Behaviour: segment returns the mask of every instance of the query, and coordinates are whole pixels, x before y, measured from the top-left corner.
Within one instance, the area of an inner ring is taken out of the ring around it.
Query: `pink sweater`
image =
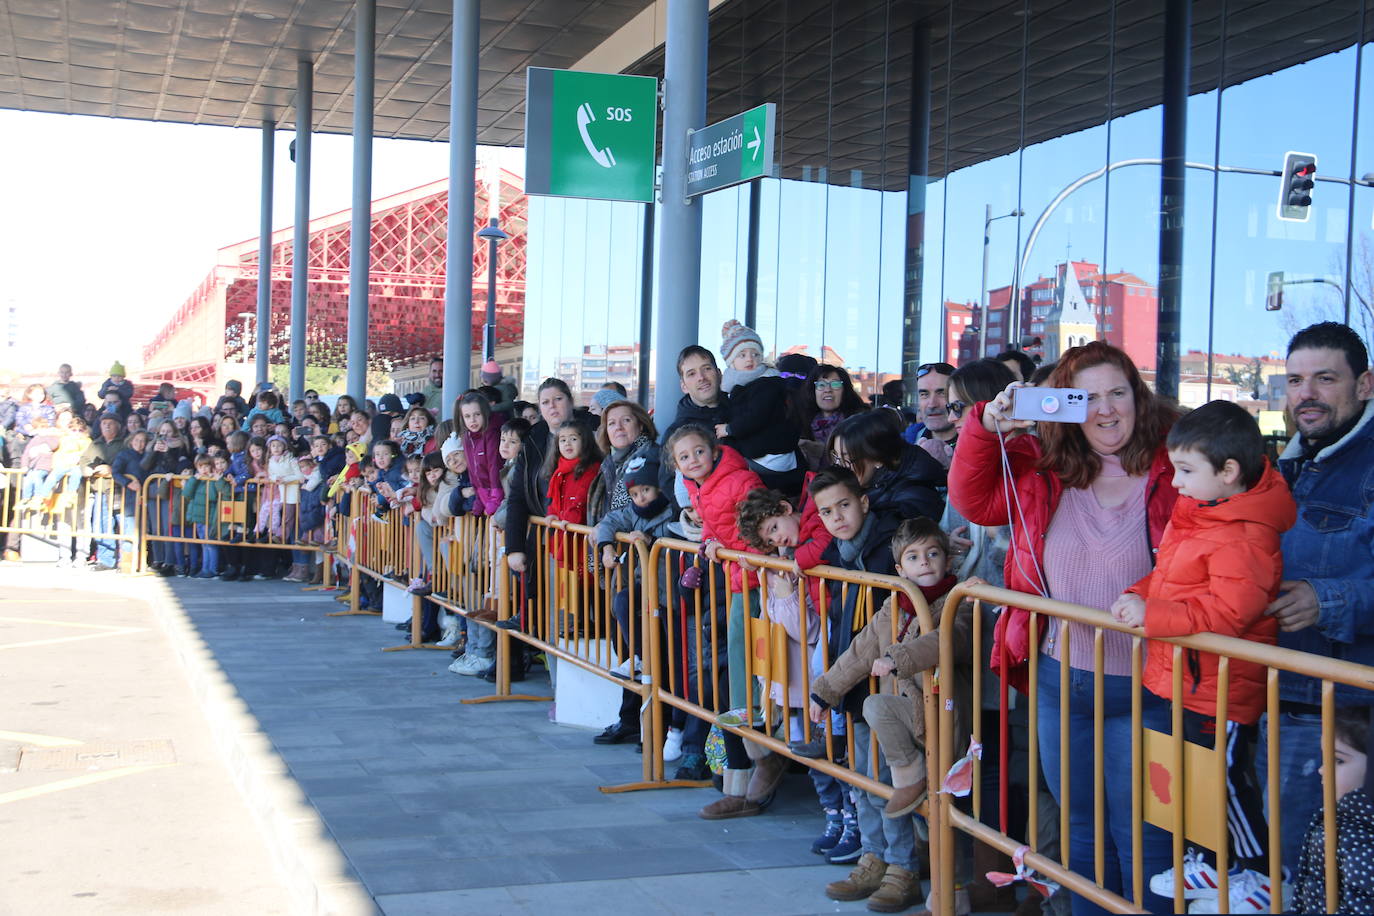
[[[1128,478],[1108,464],[1103,473],[1113,479],[1098,481],[1099,488],[1124,501],[1112,508],[1102,508],[1092,488],[1065,490],[1047,532],[1044,551],[1046,584],[1053,599],[1106,611],[1123,592],[1153,569],[1145,508],[1145,477]],[[1130,675],[1130,636],[1109,630],[1104,635],[1104,674]],[[1093,628],[1080,624],[1070,624],[1070,667],[1093,670]],[[1046,624],[1042,651],[1058,660],[1062,660],[1061,624],[1053,619]]]

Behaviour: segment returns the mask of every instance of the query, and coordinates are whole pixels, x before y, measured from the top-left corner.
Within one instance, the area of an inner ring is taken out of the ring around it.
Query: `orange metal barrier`
[[[0,469],[0,532],[25,535],[55,544],[60,549],[76,549],[62,542],[86,541],[111,542],[118,555],[118,567],[127,573],[140,570],[142,500],[136,503],[133,514],[124,514],[124,493],[108,475],[84,475],[80,467],[44,474],[17,468]]]
[[[1092,627],[1095,710],[1094,832],[1096,841],[1092,873],[1068,869],[1070,802],[1067,766],[1061,768],[1061,862],[1037,853],[1036,793],[1039,777],[1037,687],[1038,652],[1031,655],[1029,686],[1030,743],[1028,775],[1029,819],[1024,842],[981,822],[981,760],[973,758],[973,810],[971,816],[955,809],[948,794],[940,794],[942,839],[931,847],[939,850],[939,868],[944,886],[954,886],[954,830],[1009,855],[1028,845],[1024,864],[1070,891],[1114,912],[1141,912],[1146,904],[1141,852],[1147,800],[1145,769],[1148,741],[1154,749],[1155,765],[1165,767],[1182,792],[1172,791],[1172,824],[1156,824],[1171,832],[1174,875],[1182,875],[1184,848],[1200,830],[1211,834],[1216,847],[1219,913],[1229,911],[1227,743],[1220,733],[1212,750],[1184,741],[1182,703],[1172,703],[1171,736],[1158,735],[1142,726],[1141,677],[1144,651],[1170,651],[1173,656],[1173,695],[1183,696],[1184,651],[1195,650],[1218,656],[1216,721],[1226,722],[1232,661],[1252,662],[1266,668],[1268,731],[1268,790],[1269,875],[1273,913],[1284,912],[1279,755],[1279,671],[1295,672],[1321,681],[1326,908],[1329,913],[1337,909],[1334,740],[1335,684],[1374,690],[1374,668],[1240,639],[1211,634],[1147,641],[1142,630],[1125,627],[1105,612],[985,585],[960,584],[947,601],[970,597],[977,604],[1021,607],[1031,612],[1030,645],[1037,646],[1049,618]],[[1131,900],[1103,888],[1104,857],[1103,698],[1103,636],[1111,630],[1131,636],[1132,743],[1128,750],[1132,762],[1131,797],[1133,817]],[[984,657],[980,628],[976,628],[972,660],[954,658],[952,617],[946,616],[941,627],[941,669],[970,660],[980,676]],[[940,712],[940,765],[934,772],[945,775],[963,749],[952,746],[953,714],[947,704]],[[1061,760],[1068,760],[1068,689],[1060,689]],[[1059,631],[1061,658],[1070,658],[1071,630],[1066,624]],[[1175,882],[1174,910],[1186,912],[1182,880]],[[981,707],[981,676],[974,677],[973,709]],[[945,898],[943,911],[953,913],[953,901]],[[974,739],[980,738],[978,718],[974,718]]]

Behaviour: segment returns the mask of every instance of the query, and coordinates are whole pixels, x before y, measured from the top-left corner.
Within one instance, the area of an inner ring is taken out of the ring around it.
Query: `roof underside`
[[[769,100],[780,103],[782,175],[796,178],[803,166],[823,167],[842,184],[859,172],[865,187],[905,188],[914,23],[928,24],[931,37],[931,173],[932,177],[1159,103],[1162,89],[1163,4],[1092,0],[1034,0],[1028,22],[1021,0],[735,0],[720,4],[711,14],[709,121]],[[0,107],[226,126],[291,125],[298,58],[315,60],[314,126],[321,132],[350,133],[352,124],[353,4],[347,0],[6,0],[0,7]],[[521,145],[526,66],[571,67],[648,7],[651,0],[481,0],[478,142],[499,145]],[[1296,16],[1291,0],[1228,0],[1225,72],[1221,74],[1221,0],[1193,0],[1192,92],[1238,83],[1350,46],[1359,27],[1361,0],[1310,0]],[[448,136],[451,0],[378,0],[375,133],[378,137],[443,140]],[[661,46],[628,70],[662,75]],[[1020,117],[1023,66],[1026,74],[1024,139]]]

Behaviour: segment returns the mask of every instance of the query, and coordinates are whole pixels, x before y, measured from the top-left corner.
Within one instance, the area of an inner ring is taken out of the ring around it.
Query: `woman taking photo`
[[[972,407],[961,431],[949,477],[951,502],[969,522],[980,525],[1013,525],[1012,545],[1005,562],[1006,587],[1106,611],[1118,595],[1153,569],[1153,552],[1168,522],[1176,496],[1165,441],[1175,413],[1147,388],[1127,353],[1096,340],[1065,352],[1045,387],[1084,389],[1088,395],[1087,419],[1080,424],[1040,422],[1037,435],[1019,435],[1005,440],[1011,480],[1004,479],[1000,437],[1031,424],[1010,418],[1015,382],[990,401]],[[1039,617],[1035,645],[1031,644],[1028,611],[1010,607],[999,616],[991,661],[1016,688],[1027,691],[1029,653],[1039,653],[1037,695],[1039,752],[1051,793],[1060,801],[1062,767],[1069,767],[1071,833],[1068,866],[1081,874],[1093,874],[1095,857],[1094,628]],[[1110,630],[1104,633],[1104,746],[1116,750],[1101,761],[1104,776],[1105,888],[1129,898],[1132,884],[1132,753],[1137,735],[1131,725],[1131,636]],[[1171,840],[1163,830],[1143,825],[1141,863],[1146,879],[1171,867]],[[1168,706],[1148,692],[1140,692],[1144,725],[1168,731]],[[1071,761],[1061,759],[1060,690],[1069,690],[1068,743]],[[1153,912],[1169,912],[1173,902],[1149,892],[1141,902]],[[1077,896],[1072,901],[1075,916],[1103,911]]]

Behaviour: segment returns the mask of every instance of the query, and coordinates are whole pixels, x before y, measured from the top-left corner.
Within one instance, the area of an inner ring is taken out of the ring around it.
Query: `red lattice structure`
[[[373,202],[369,307],[369,367],[386,370],[442,352],[448,201],[447,180],[441,180]],[[223,363],[246,363],[255,359],[258,258],[258,238],[220,249],[217,265],[144,349],[144,376],[214,388]],[[345,367],[349,288],[350,210],[313,220],[310,226],[306,360],[308,366]],[[499,170],[498,225],[512,237],[499,247],[496,291],[498,348],[523,340],[526,268],[527,204],[520,175]],[[289,362],[293,256],[291,227],[273,233],[271,323],[266,339],[272,364]],[[472,337],[475,353],[480,347],[486,310],[488,246],[475,239],[472,278]],[[488,224],[490,186],[483,176],[474,182],[475,208],[474,232]]]

